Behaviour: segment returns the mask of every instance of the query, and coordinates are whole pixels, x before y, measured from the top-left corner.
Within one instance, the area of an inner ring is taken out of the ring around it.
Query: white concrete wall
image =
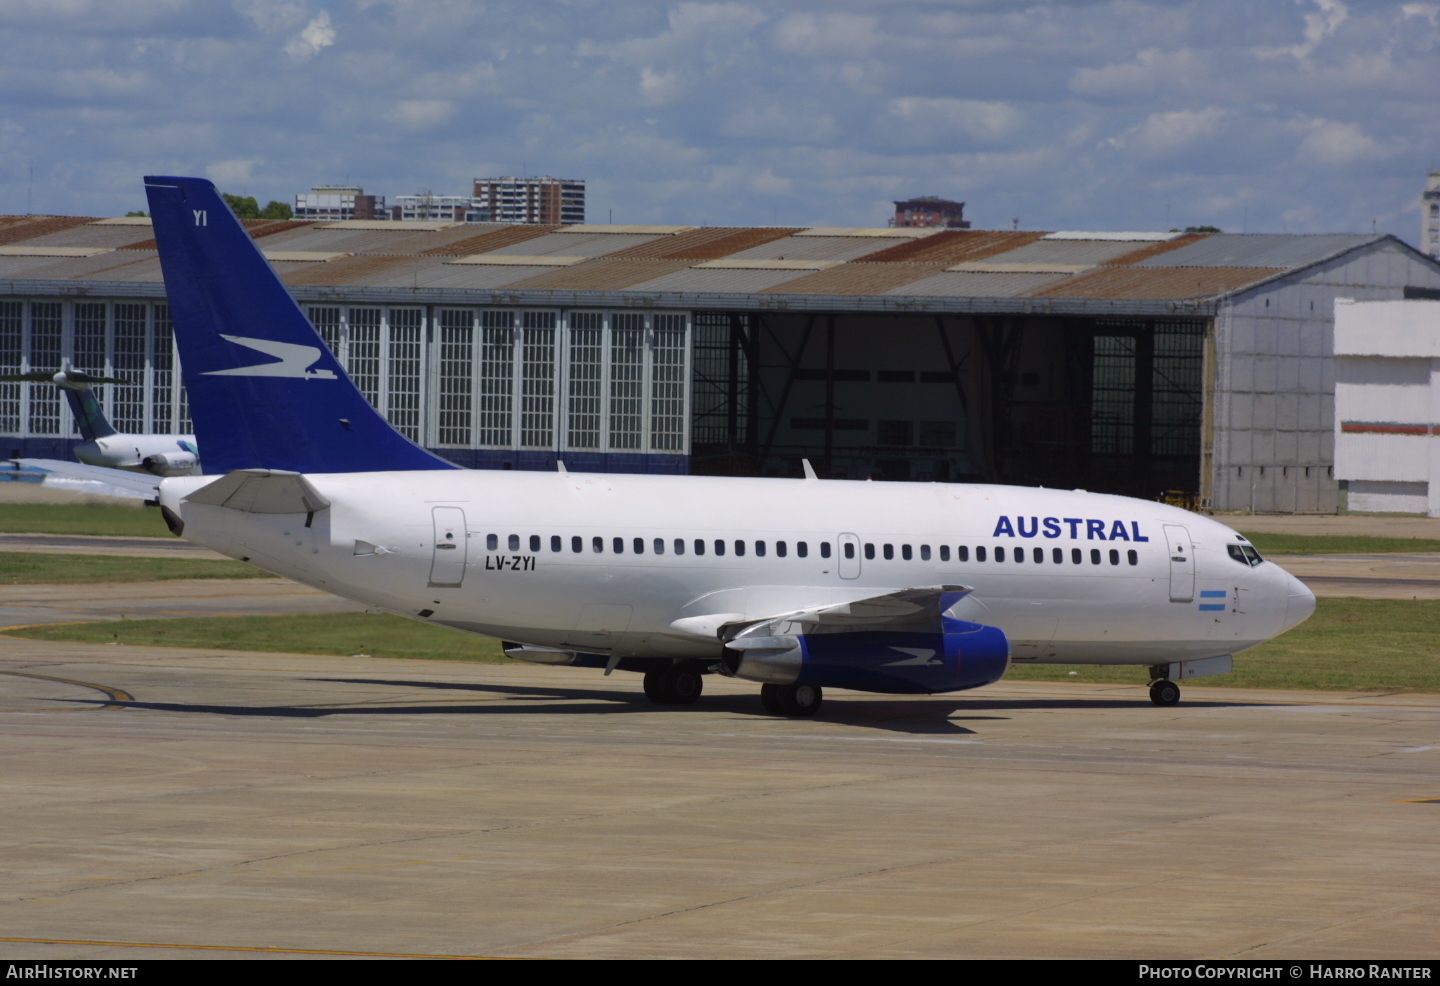
[[[1440,288],[1440,269],[1392,241],[1385,241],[1237,295],[1222,307],[1215,320],[1215,381],[1211,503],[1216,509],[1267,512],[1336,512],[1339,507],[1339,482],[1334,473],[1336,368],[1333,349],[1335,300],[1342,297],[1360,300],[1399,300],[1406,285]]]

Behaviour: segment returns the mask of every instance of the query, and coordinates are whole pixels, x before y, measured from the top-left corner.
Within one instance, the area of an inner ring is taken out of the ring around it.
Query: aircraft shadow
[[[462,704],[267,706],[164,702],[93,700],[93,705],[142,710],[247,717],[320,718],[347,716],[464,716],[640,714],[663,712],[720,712],[773,719],[763,708],[757,695],[710,695],[693,706],[657,705],[635,691],[585,689],[367,678],[309,678],[305,681],[477,693],[510,700],[500,704]],[[951,736],[974,735],[975,731],[959,723],[1010,719],[1006,712],[1031,711],[1133,709],[1140,711],[1150,706],[1146,701],[1107,698],[1015,699],[940,697],[900,701],[878,697],[827,703],[815,720],[903,734]],[[1223,708],[1248,704],[1239,702],[1203,701],[1182,703],[1182,708]],[[74,700],[79,704],[92,704],[91,700]]]

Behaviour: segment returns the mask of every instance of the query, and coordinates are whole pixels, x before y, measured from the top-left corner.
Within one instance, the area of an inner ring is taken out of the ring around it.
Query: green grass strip
[[[157,508],[140,506],[0,503],[0,533],[43,533],[80,535],[172,537]]]
[[[0,552],[0,585],[101,583],[162,581],[182,579],[226,579],[273,578],[271,574],[245,563],[227,560],[137,557],[102,555]]]
[[[1315,616],[1280,638],[1236,656],[1236,672],[1195,681],[1196,685],[1250,688],[1440,692],[1440,601],[1344,599],[1321,599]],[[497,641],[385,615],[336,614],[287,617],[227,617],[122,621],[29,628],[8,633],[34,639],[342,655],[365,654],[378,657],[493,662],[505,661]],[[1009,679],[1022,680],[1146,683],[1146,671],[1140,667],[1049,666],[1013,667]]]
[[[42,626],[10,631],[6,634],[34,639],[153,646],[161,646],[336,655],[366,654],[374,657],[491,662],[509,661],[501,652],[499,641],[383,614],[347,613],[272,617],[210,617],[130,620]]]
[[[1316,536],[1242,531],[1263,555],[1295,555],[1361,553],[1397,553],[1440,552],[1440,540],[1433,539],[1330,535]]]

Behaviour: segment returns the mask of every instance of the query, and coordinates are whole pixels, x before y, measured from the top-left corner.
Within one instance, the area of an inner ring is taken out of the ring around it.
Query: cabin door
[[[434,543],[431,573],[429,583],[433,586],[461,586],[465,572],[467,549],[466,523],[463,509],[449,506],[438,506],[433,508]]]
[[[1192,544],[1187,527],[1176,525],[1163,525],[1169,553],[1169,597],[1172,602],[1191,602],[1194,597],[1195,571]]]

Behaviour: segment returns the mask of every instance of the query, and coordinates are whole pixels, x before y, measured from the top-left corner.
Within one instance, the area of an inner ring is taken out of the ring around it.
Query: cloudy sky
[[[1078,0],[1026,3],[979,0],[670,0],[0,0],[0,211],[111,215],[142,207],[141,174],[207,174],[228,191],[289,201],[312,184],[353,181],[378,194],[465,193],[473,176],[544,173],[588,179],[590,221],[696,224],[882,225],[895,198],[928,193],[964,200],[977,228],[1116,230],[1211,224],[1239,232],[1387,231],[1418,240],[1418,192],[1428,168],[1440,166],[1440,2],[1309,0]]]

